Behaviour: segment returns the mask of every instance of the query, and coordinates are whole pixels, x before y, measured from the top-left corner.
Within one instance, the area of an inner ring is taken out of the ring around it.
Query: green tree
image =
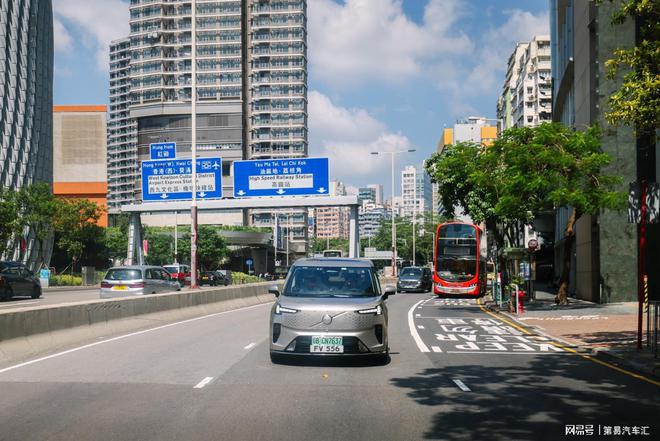
[[[103,209],[93,202],[86,199],[77,199],[73,200],[65,199],[55,199],[54,229],[56,234],[56,246],[67,256],[71,266],[72,271],[83,256],[87,248],[94,244],[94,248],[100,243],[103,237],[103,230],[96,224],[102,215]]]
[[[316,238],[312,241],[310,249],[313,254],[321,254],[323,251],[328,249],[333,250],[341,250],[346,257],[348,255],[349,247],[349,240],[341,238],[332,238],[328,239],[324,238]]]
[[[205,225],[200,225],[198,229],[198,258],[201,270],[211,270],[216,269],[229,254],[225,238],[219,232],[221,228]],[[183,260],[190,261],[190,233],[186,233],[181,240],[179,244],[179,252]]]
[[[8,189],[0,187],[0,257],[11,251],[11,244],[16,236],[20,234],[22,227],[19,214],[19,206],[16,192]]]
[[[626,0],[620,2],[620,6],[612,18],[612,26],[619,25],[630,19],[637,25],[637,42],[634,47],[617,49],[610,60],[606,64],[608,78],[615,79],[623,72],[623,80],[619,88],[608,99],[609,108],[605,115],[610,124],[622,123],[636,128],[638,135],[653,137],[657,128],[660,127],[660,2],[653,0]]]
[[[436,230],[437,224],[443,222],[446,218],[432,218],[427,212],[426,214],[417,216],[417,223],[415,227],[415,261],[417,265],[422,265],[433,261],[433,234]],[[395,220],[396,224],[397,246],[397,254],[400,259],[408,260],[412,262],[413,246],[413,227],[412,218],[398,217]],[[392,240],[391,231],[392,225],[390,219],[384,219],[381,223],[376,235],[371,240],[371,246],[381,250],[391,250],[392,246]],[[367,245],[363,240],[362,245]]]
[[[38,262],[43,261],[45,246],[46,241],[50,239],[53,232],[53,221],[57,206],[57,202],[52,193],[50,186],[45,183],[38,183],[21,188],[16,194],[16,198],[19,208],[19,214],[21,225],[28,228],[34,236],[38,244]]]
[[[452,154],[431,157],[432,167],[427,167],[433,174],[434,179],[451,181],[439,173],[454,175],[452,179],[464,179],[469,190],[449,202],[462,205],[475,221],[488,220],[496,228],[529,222],[541,214],[565,206],[572,210],[564,235],[565,241],[565,252],[557,302],[565,305],[567,297],[568,277],[570,270],[575,221],[583,214],[595,214],[604,209],[618,209],[624,207],[626,195],[615,190],[620,181],[618,177],[603,172],[603,168],[610,164],[612,157],[601,151],[598,128],[591,128],[583,132],[573,130],[557,123],[546,123],[534,128],[515,128],[507,130],[490,146],[471,156],[472,165],[455,164]],[[470,195],[484,194],[488,198],[489,210],[476,209]]]
[[[147,227],[145,230],[144,238],[148,241],[148,253],[145,260],[150,264],[160,266],[170,264],[174,262],[174,241],[173,232]]]
[[[127,254],[128,240],[127,231],[123,231],[121,227],[106,227],[104,234],[104,245],[107,250],[108,257],[113,260],[118,259],[125,258]]]

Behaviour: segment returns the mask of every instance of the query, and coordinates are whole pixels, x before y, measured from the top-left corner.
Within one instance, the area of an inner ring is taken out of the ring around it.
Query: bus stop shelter
[[[357,194],[347,196],[311,196],[289,197],[265,197],[261,198],[197,200],[198,211],[211,211],[254,209],[281,209],[302,208],[345,207],[350,209],[349,224],[349,257],[354,258],[359,257],[358,198]],[[122,205],[121,212],[130,214],[127,256],[127,264],[131,265],[135,263],[144,264],[144,255],[142,247],[141,228],[141,214],[158,213],[181,213],[190,212],[190,201],[168,201],[166,202],[151,202],[136,204]]]

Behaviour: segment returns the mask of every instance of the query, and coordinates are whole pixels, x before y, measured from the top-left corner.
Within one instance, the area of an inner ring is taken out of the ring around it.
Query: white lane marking
[[[424,326],[422,325],[417,325],[417,328],[420,329],[424,329]]]
[[[257,345],[253,342],[244,347],[245,350],[249,350]]]
[[[449,354],[477,354],[485,355],[483,354],[492,355],[507,355],[505,356],[514,355],[565,355],[567,352],[545,352],[523,351],[519,351],[514,352],[506,351],[445,351]]]
[[[465,392],[469,392],[472,390],[466,386],[462,381],[457,379],[453,379],[452,381],[463,391]]]
[[[423,300],[420,300],[419,302],[412,306],[408,313],[408,322],[411,335],[418,347],[421,352],[430,352],[429,348],[426,346],[420,337],[415,327],[413,316],[413,312],[415,309]],[[419,316],[419,314],[416,315]]]
[[[43,361],[58,357],[85,349],[134,336],[140,335],[151,332],[179,325],[218,316],[230,313],[267,305],[271,306],[271,302],[270,302],[227,311],[220,312],[181,321],[127,334],[101,341],[81,346],[57,353],[46,356],[5,368],[0,370],[0,374]]]
[[[431,346],[432,351],[438,353],[438,352],[442,352],[442,349],[438,346]]]
[[[9,304],[1,305],[0,304],[0,308],[5,307],[21,307],[24,305],[39,303],[41,303],[37,300],[33,300],[35,301],[31,301],[13,302]]]
[[[205,386],[213,380],[213,377],[205,377],[204,379],[200,381],[197,385],[194,386],[194,388],[199,389],[203,388]]]
[[[421,315],[419,314],[415,314],[415,317],[421,317]]]

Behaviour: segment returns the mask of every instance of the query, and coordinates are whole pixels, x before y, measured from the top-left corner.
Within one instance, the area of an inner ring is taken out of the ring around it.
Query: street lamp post
[[[196,87],[197,83],[196,72],[196,0],[192,0],[191,17],[191,90],[191,124],[192,128],[191,149],[192,177],[191,223],[191,281],[190,288],[194,289],[198,287],[197,282],[197,244],[198,240],[197,193],[197,172],[196,168],[197,148],[196,144],[197,138],[196,128],[197,124],[196,103],[197,105],[197,92]]]
[[[395,278],[397,275],[396,261],[397,257],[396,234],[395,212],[394,207],[395,183],[394,175],[395,167],[394,158],[395,154],[410,153],[415,152],[415,149],[409,149],[406,151],[375,151],[371,152],[372,155],[376,155],[388,153],[391,155],[391,184],[392,196],[391,200],[392,244],[392,273]]]

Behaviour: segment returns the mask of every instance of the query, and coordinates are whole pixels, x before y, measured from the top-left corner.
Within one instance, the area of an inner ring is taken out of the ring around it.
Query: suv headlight
[[[377,307],[356,311],[360,314],[365,314],[382,315],[383,310],[381,305],[375,306]]]
[[[283,313],[291,313],[289,314],[297,313],[298,311],[294,309],[283,307],[278,303],[277,302],[275,310],[275,314],[279,315]]]

